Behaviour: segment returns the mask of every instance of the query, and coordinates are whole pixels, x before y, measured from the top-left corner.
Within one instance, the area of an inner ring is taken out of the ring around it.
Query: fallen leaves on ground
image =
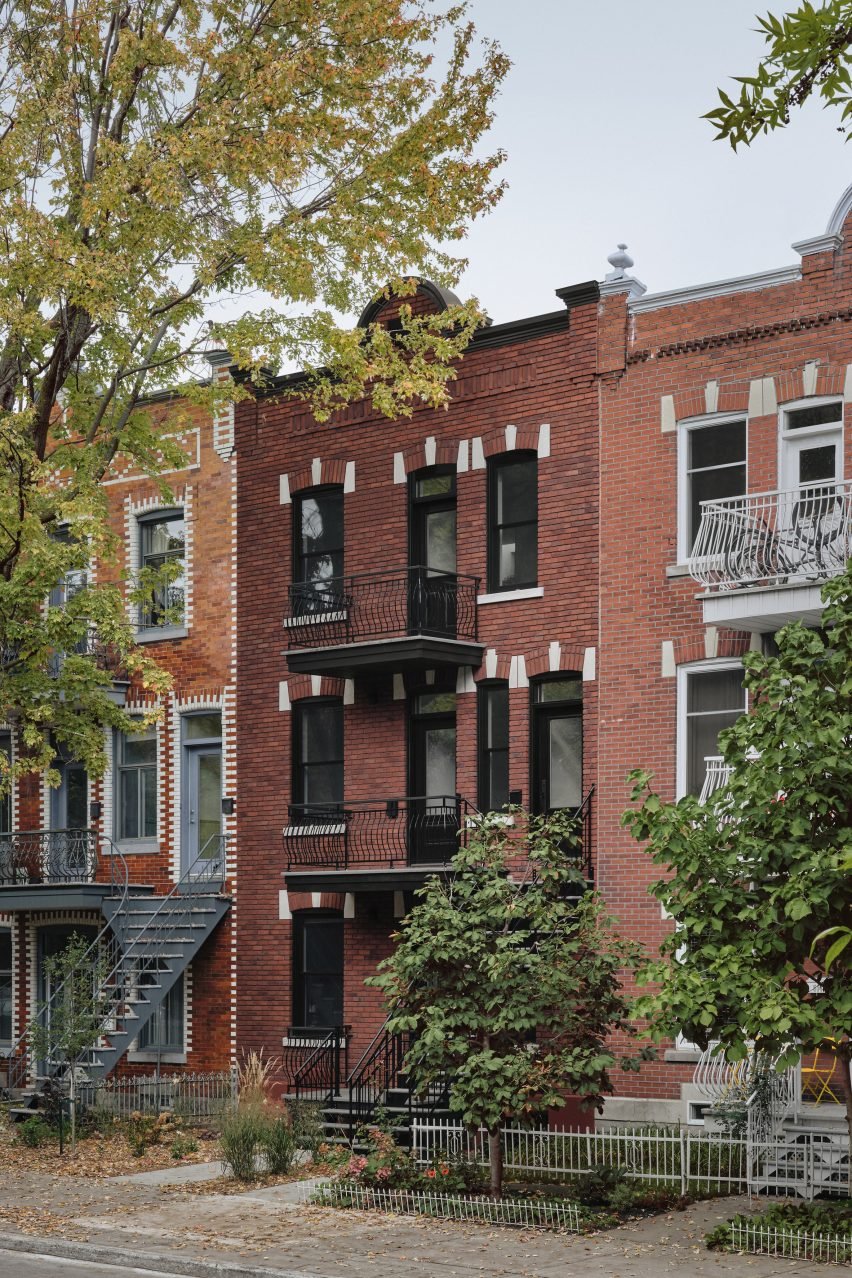
[[[219,1140],[207,1134],[188,1133],[197,1141],[198,1149],[177,1161],[171,1155],[169,1144],[153,1145],[140,1156],[134,1155],[123,1132],[87,1135],[77,1141],[76,1149],[72,1151],[66,1135],[65,1151],[59,1154],[58,1137],[36,1148],[27,1147],[20,1138],[20,1126],[7,1123],[0,1125],[0,1164],[6,1179],[17,1172],[37,1172],[60,1176],[70,1176],[100,1179],[139,1172],[220,1160]]]

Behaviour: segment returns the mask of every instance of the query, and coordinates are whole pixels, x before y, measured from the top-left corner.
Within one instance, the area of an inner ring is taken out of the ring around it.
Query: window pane
[[[456,693],[449,691],[440,692],[419,694],[416,703],[416,713],[423,714],[456,713]]]
[[[157,832],[157,809],[156,802],[157,796],[156,769],[146,768],[141,771],[142,797],[143,806],[142,821],[142,829],[143,837],[150,838],[155,837]]]
[[[139,838],[139,772],[135,768],[119,773],[119,839]]]
[[[499,582],[500,587],[520,586],[534,584],[537,578],[537,527],[534,523],[499,530],[499,557],[498,560]]]
[[[333,918],[313,920],[304,927],[304,969],[306,973],[342,972],[343,962],[343,925],[341,920]]]
[[[302,716],[302,761],[307,764],[341,759],[343,752],[343,715],[341,705],[328,705],[305,707]]]
[[[5,930],[0,932],[0,1041],[10,1042],[12,1035],[12,1003],[13,997],[12,974],[12,954],[11,931]]]
[[[746,461],[746,425],[744,421],[723,424],[695,429],[689,432],[689,469],[717,466]]]
[[[188,740],[197,739],[221,739],[221,714],[217,713],[209,714],[188,715],[183,718],[183,728],[184,738]]]
[[[343,1017],[343,976],[333,975],[313,975],[304,977],[305,1023],[307,1027],[331,1027],[341,1025]]]
[[[415,494],[417,498],[430,497],[451,496],[455,491],[455,473],[433,474],[418,477],[415,482]]]
[[[501,465],[497,471],[497,520],[499,524],[529,521],[534,521],[537,516],[537,458],[526,458]]]
[[[11,821],[12,799],[11,792],[7,792],[0,799],[0,830],[9,831],[11,827]],[[9,733],[0,733],[0,750],[5,756],[7,761],[10,760],[11,750],[11,737]]]
[[[144,555],[171,557],[176,554],[183,554],[185,546],[185,524],[182,515],[154,521],[144,521],[143,526],[143,537]]]
[[[549,728],[550,735],[549,746],[550,763],[549,794],[551,808],[568,808],[579,807],[582,800],[582,719],[577,715],[564,718],[551,718]]]
[[[343,544],[343,499],[342,488],[303,497],[301,501],[300,522],[302,555],[315,554],[321,551],[339,550]]]
[[[488,792],[485,800],[488,810],[497,810],[505,806],[509,800],[509,759],[508,750],[497,750],[490,753],[488,761],[488,775],[487,782]]]
[[[843,421],[842,403],[837,401],[832,403],[812,406],[790,411],[786,415],[785,425],[787,430],[792,430],[829,423],[838,423]]]
[[[153,1013],[150,1019],[137,1036],[137,1049],[142,1050],[156,1050],[178,1052],[184,1050],[184,978],[180,978]],[[140,974],[140,985],[156,983],[156,972],[151,971]]]
[[[745,696],[743,688],[743,672],[741,668],[717,671],[697,671],[688,675],[687,692],[687,710],[689,714],[698,713],[734,711],[738,714],[743,713],[745,708]]]
[[[486,746],[490,749],[508,748],[509,738],[509,698],[507,686],[487,688],[485,693],[486,703]]]
[[[712,470],[696,472],[691,475],[690,482],[691,489],[690,496],[690,546],[694,543],[698,530],[701,514],[700,505],[701,501],[716,500],[744,495],[746,486],[746,465],[737,465],[717,470]]]
[[[307,804],[326,806],[337,806],[343,803],[343,763],[312,764],[303,769],[303,802]]]
[[[719,755],[718,737],[720,733],[734,724],[743,712],[742,707],[737,711],[714,714],[697,715],[688,719],[687,730],[687,789],[689,793],[699,795],[703,786],[706,770],[705,758]]]
[[[582,700],[582,681],[578,679],[545,679],[534,682],[534,697],[537,702],[567,701],[576,702]]]
[[[810,449],[802,449],[799,455],[799,473],[800,483],[807,483],[822,480],[835,478],[836,472],[836,447],[833,444]]]
[[[88,824],[88,778],[83,766],[75,762],[68,762],[64,769],[66,810],[65,815],[65,824],[68,829],[85,829]]]
[[[141,735],[126,735],[122,737],[122,750],[121,755],[123,764],[138,765],[156,762],[156,737],[154,732],[146,732]]]

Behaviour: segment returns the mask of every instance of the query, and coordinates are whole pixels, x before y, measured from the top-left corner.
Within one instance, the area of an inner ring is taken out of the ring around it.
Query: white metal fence
[[[852,1264],[852,1237],[819,1234],[806,1231],[780,1229],[756,1222],[743,1223],[731,1222],[731,1249],[744,1253],[813,1260],[838,1264]]]
[[[77,1085],[77,1112],[88,1110],[125,1119],[135,1112],[159,1113],[172,1112],[190,1122],[215,1118],[237,1102],[237,1074],[235,1070],[222,1072],[126,1076]]]
[[[675,1185],[684,1193],[691,1191],[730,1193],[747,1191],[749,1182],[749,1147],[746,1139],[735,1139],[723,1132],[684,1128],[619,1127],[593,1131],[563,1128],[536,1130],[508,1126],[503,1128],[504,1167],[507,1172],[567,1177],[589,1175],[602,1166],[623,1168],[627,1177],[655,1184]],[[451,1121],[415,1122],[413,1126],[413,1146],[416,1162],[425,1166],[443,1154],[487,1167],[489,1159],[487,1132],[471,1132]]]
[[[321,1205],[379,1210],[406,1215],[426,1215],[442,1219],[542,1228],[556,1228],[570,1232],[580,1232],[579,1211],[577,1205],[569,1202],[532,1199],[500,1199],[467,1197],[462,1195],[426,1191],[373,1188],[343,1181],[332,1181],[319,1184],[305,1194],[312,1202]]]

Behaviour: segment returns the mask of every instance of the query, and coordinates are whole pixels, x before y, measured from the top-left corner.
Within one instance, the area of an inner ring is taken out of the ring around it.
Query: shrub
[[[246,1182],[256,1179],[256,1168],[255,1155],[266,1125],[266,1119],[261,1110],[253,1106],[241,1106],[236,1112],[229,1115],[223,1121],[220,1137],[223,1170],[230,1172],[236,1180]]]
[[[198,1152],[198,1143],[193,1137],[179,1133],[173,1140],[169,1150],[172,1158],[177,1161],[190,1154]]]
[[[319,1153],[320,1146],[325,1143],[325,1135],[323,1107],[321,1105],[303,1101],[289,1102],[287,1108],[296,1148],[308,1151],[316,1157]]]
[[[167,1112],[157,1114],[135,1111],[128,1117],[126,1129],[127,1139],[133,1154],[138,1157],[142,1156],[149,1147],[159,1144],[162,1140],[175,1137],[179,1132],[182,1120]]]
[[[357,1132],[356,1140],[366,1145],[366,1154],[352,1153],[338,1174],[339,1180],[357,1183],[364,1186],[386,1188],[407,1188],[415,1186],[420,1179],[420,1174],[410,1154],[396,1145],[392,1133],[376,1125]]]
[[[579,1202],[609,1206],[614,1192],[620,1187],[629,1188],[627,1182],[628,1168],[607,1164],[595,1164],[589,1167],[588,1173],[577,1179],[574,1195]]]
[[[293,1129],[287,1115],[283,1113],[278,1115],[263,1115],[260,1130],[259,1145],[265,1157],[267,1172],[276,1175],[283,1175],[290,1171],[297,1147]]]
[[[23,1144],[30,1148],[38,1148],[51,1138],[53,1134],[51,1127],[42,1116],[35,1114],[22,1123],[19,1130],[19,1138]]]
[[[238,1083],[240,1106],[249,1108],[262,1106],[268,1099],[272,1076],[279,1064],[278,1058],[264,1058],[264,1053],[262,1048],[260,1052],[253,1051],[246,1055],[238,1069]]]
[[[776,1229],[781,1233],[794,1233],[798,1231],[830,1237],[839,1235],[844,1238],[852,1235],[852,1200],[839,1201],[775,1203],[758,1215],[739,1214],[721,1224],[705,1236],[705,1244],[709,1249],[731,1250],[730,1224],[749,1225]]]

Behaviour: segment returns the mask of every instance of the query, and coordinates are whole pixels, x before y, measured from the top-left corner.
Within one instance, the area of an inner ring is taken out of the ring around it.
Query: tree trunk
[[[852,1041],[845,1040],[835,1045],[835,1054],[839,1067],[839,1086],[843,1096],[846,1114],[848,1141],[848,1182],[850,1194],[852,1196],[852,1080],[850,1080],[850,1062],[852,1058]]]
[[[490,1190],[492,1198],[498,1198],[502,1195],[503,1179],[503,1158],[502,1135],[499,1127],[488,1133],[489,1143],[490,1178]]]
[[[76,1151],[76,1105],[75,1082],[75,1071],[73,1063],[70,1072],[70,1115],[71,1145],[72,1153]]]

